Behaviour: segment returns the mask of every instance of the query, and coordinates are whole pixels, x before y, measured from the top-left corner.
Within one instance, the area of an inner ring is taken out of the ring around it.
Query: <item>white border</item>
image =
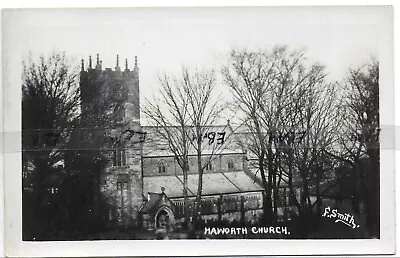
[[[119,256],[133,255],[138,256],[167,256],[210,255],[254,255],[333,254],[372,254],[393,253],[394,239],[394,155],[394,150],[381,150],[381,230],[382,236],[380,240],[343,240],[337,241],[327,240],[213,240],[147,241],[143,240],[137,241],[102,241],[68,242],[20,242],[21,222],[21,215],[20,211],[21,203],[21,182],[20,177],[21,159],[19,153],[4,153],[4,160],[5,166],[6,220],[5,225],[7,234],[6,243],[7,256],[104,256],[108,255]],[[18,51],[18,44],[10,44],[6,35],[3,39],[3,74],[4,97],[8,98],[11,107],[4,107],[8,111],[4,115],[5,146],[21,146],[21,142],[7,142],[7,132],[14,132],[16,127],[20,126],[19,112],[20,104],[19,93],[20,87],[18,81],[20,72],[10,71],[9,67],[19,67],[15,63],[20,60],[13,58]],[[394,102],[390,101],[393,97],[393,48],[392,27],[387,24],[391,17],[387,17],[382,28],[382,37],[380,46],[381,74],[381,99],[381,125],[394,125]],[[18,87],[12,87],[16,79]],[[17,74],[17,79],[13,76]]]

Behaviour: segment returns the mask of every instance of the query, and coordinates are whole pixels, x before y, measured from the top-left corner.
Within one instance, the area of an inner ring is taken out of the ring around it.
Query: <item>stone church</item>
[[[147,85],[140,85],[138,61],[135,56],[133,70],[129,68],[126,58],[124,68],[120,67],[118,55],[115,69],[107,68],[103,69],[99,54],[94,66],[90,57],[88,66],[85,70],[83,60],[80,76],[80,85],[82,100],[82,117],[106,117],[105,126],[95,125],[104,129],[101,133],[104,140],[99,147],[104,152],[108,162],[101,174],[100,187],[101,199],[106,204],[102,209],[102,218],[111,224],[128,226],[133,225],[149,228],[155,228],[167,225],[172,226],[184,217],[183,208],[183,174],[172,153],[167,148],[161,148],[155,139],[154,128],[150,126],[141,125],[140,112],[140,88]],[[201,217],[205,220],[215,220],[219,219],[234,220],[250,220],[260,216],[262,209],[262,199],[263,189],[259,179],[252,170],[248,168],[246,153],[235,141],[235,133],[229,123],[225,125],[217,125],[208,127],[206,138],[213,135],[213,144],[224,144],[224,148],[214,154],[207,165],[203,178],[203,196],[201,206]],[[198,178],[196,166],[196,158],[194,154],[189,156],[190,166],[188,180],[189,200],[189,207],[193,207],[197,190]],[[212,155],[206,151],[203,156]]]

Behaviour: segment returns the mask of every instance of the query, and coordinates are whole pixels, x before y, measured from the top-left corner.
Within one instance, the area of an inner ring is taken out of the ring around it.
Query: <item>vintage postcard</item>
[[[220,7],[80,9],[7,9],[2,14],[5,192],[5,247],[7,256],[133,256],[365,254],[394,254],[394,180],[393,19],[391,6],[327,7]]]

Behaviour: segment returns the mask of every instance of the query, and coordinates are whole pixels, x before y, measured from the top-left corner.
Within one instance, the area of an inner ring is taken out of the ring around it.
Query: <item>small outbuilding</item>
[[[154,229],[156,230],[161,229],[170,230],[174,228],[175,222],[175,206],[171,200],[166,196],[164,187],[161,188],[161,193],[148,193],[147,200],[144,204],[140,209],[139,212],[142,218],[142,224],[143,228],[148,229]]]

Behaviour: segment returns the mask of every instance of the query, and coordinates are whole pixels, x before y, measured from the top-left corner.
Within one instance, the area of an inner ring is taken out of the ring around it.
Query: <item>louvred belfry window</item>
[[[126,164],[126,150],[124,149],[116,149],[114,150],[113,151],[113,166],[125,166]]]
[[[166,173],[166,163],[163,159],[162,161],[159,161],[158,165],[158,169],[159,173]]]
[[[235,167],[234,168],[234,163],[232,159],[231,159],[229,160],[228,161],[228,168],[229,170],[233,170]]]

